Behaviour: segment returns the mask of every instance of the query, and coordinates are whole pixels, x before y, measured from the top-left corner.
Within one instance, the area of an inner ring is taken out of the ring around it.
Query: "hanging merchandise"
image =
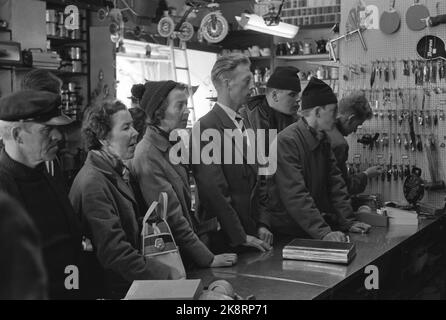
[[[446,46],[444,41],[438,37],[430,35],[425,36],[418,41],[417,48],[417,52],[420,57],[427,60],[432,60],[441,58],[446,60]]]
[[[201,22],[198,36],[199,40],[204,39],[210,43],[214,43],[221,42],[226,36],[229,29],[227,21],[220,12],[218,3],[204,1],[200,0],[187,1],[188,8],[179,21],[176,24],[173,18],[169,16],[167,12],[165,13],[165,17],[162,18],[158,24],[158,33],[163,37],[169,38],[170,37],[177,37],[182,41],[187,41],[191,40],[194,34],[194,29],[192,24],[186,21],[192,12],[198,13],[197,12],[204,9],[211,11],[205,15]]]
[[[380,19],[380,28],[382,32],[389,35],[395,33],[400,29],[401,23],[401,18],[399,14],[395,9],[395,1],[397,0],[390,0],[391,4],[390,9],[383,12]]]
[[[408,10],[406,13],[406,22],[409,28],[413,31],[419,31],[423,30],[426,26],[426,24],[425,19],[429,18],[430,14],[428,9],[425,5],[419,4],[419,0],[414,0],[415,2]]]
[[[220,42],[225,38],[228,33],[229,28],[227,20],[226,20],[218,9],[218,4],[211,4],[215,6],[213,6],[212,12],[208,13],[203,19],[201,23],[200,30],[204,38],[210,43],[216,43]]]
[[[168,12],[166,10],[165,15],[161,20],[160,18],[160,20],[157,27],[158,32],[162,37],[166,37],[166,38],[170,37],[173,33],[175,28],[175,23],[172,18],[168,16]]]
[[[441,15],[440,13],[440,9],[439,8],[440,4],[438,1],[436,7],[437,12],[437,16],[431,16],[420,18],[423,21],[424,25],[422,29],[420,30],[430,27],[434,27],[438,26],[442,24],[446,24],[446,14]],[[421,11],[420,14],[421,16]]]
[[[379,10],[377,6],[375,5],[368,5],[364,2],[366,1],[361,0],[357,10],[360,20],[360,26],[365,29],[370,30],[379,30]]]

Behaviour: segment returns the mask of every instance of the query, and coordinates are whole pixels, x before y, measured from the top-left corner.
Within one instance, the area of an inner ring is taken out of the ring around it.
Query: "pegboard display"
[[[350,172],[361,171],[373,165],[382,165],[385,170],[383,176],[369,181],[369,185],[365,193],[382,195],[384,201],[396,201],[404,203],[403,184],[408,169],[416,166],[422,169],[422,178],[428,184],[446,182],[446,75],[442,74],[446,67],[446,58],[430,61],[422,60],[417,53],[417,43],[423,36],[434,35],[446,41],[446,24],[413,32],[408,26],[406,20],[406,12],[414,4],[414,0],[396,0],[395,7],[401,18],[401,24],[398,31],[389,35],[379,30],[364,30],[363,35],[367,50],[364,50],[358,35],[353,35],[339,43],[340,73],[340,95],[344,96],[355,90],[363,90],[369,99],[374,113],[373,118],[358,129],[357,133],[348,137],[350,147],[349,160],[349,168]],[[341,14],[340,33],[345,34],[350,22],[349,17],[352,9],[358,7],[360,1],[348,0],[341,0]],[[436,191],[426,191],[423,201],[439,207],[444,207],[445,190]],[[446,1],[440,1],[438,8],[435,0],[421,0],[418,2],[428,8],[431,16],[446,13]],[[379,10],[379,15],[389,8],[389,1],[367,0],[365,5],[375,5]],[[370,147],[357,142],[366,135],[374,136],[379,133],[378,139]]]

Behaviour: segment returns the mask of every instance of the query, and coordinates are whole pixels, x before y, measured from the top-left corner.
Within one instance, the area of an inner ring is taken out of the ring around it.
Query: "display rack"
[[[416,52],[417,41],[427,34],[435,35],[444,38],[446,27],[441,26],[416,32],[410,30],[403,17],[399,31],[391,35],[385,34],[379,30],[367,30],[362,33],[369,49],[366,52],[357,37],[340,43],[340,71],[341,95],[344,96],[359,90],[365,92],[371,104],[374,114],[372,119],[364,124],[357,133],[348,137],[350,148],[349,167],[352,172],[361,171],[372,165],[382,165],[385,173],[376,179],[370,180],[365,193],[382,195],[384,201],[392,201],[406,203],[403,193],[403,185],[407,171],[415,166],[422,170],[422,178],[427,186],[435,182],[446,181],[445,170],[446,148],[446,80],[426,81],[421,85],[416,84],[412,66],[419,63],[424,66],[425,62],[421,61]],[[441,188],[435,191],[427,190],[422,201],[443,208],[445,199],[445,191]],[[342,9],[341,34],[346,32],[346,23],[351,9],[357,7],[357,0],[342,1]],[[358,143],[358,139],[367,134],[374,135],[376,132],[380,135],[378,141],[372,148]],[[413,3],[409,1],[398,1],[396,8],[402,17]],[[380,13],[388,9],[388,3],[375,0],[366,4],[378,6]],[[436,0],[422,2],[432,14],[436,12]],[[411,117],[413,121],[414,144],[412,145],[410,122]],[[390,77],[386,80],[386,69],[390,70]],[[409,63],[409,73],[405,72],[407,60]],[[372,71],[376,76],[372,82]],[[395,78],[392,74],[395,69]],[[395,180],[396,171],[398,175]]]

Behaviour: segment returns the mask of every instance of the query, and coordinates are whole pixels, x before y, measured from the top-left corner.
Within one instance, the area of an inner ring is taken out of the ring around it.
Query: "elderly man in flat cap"
[[[253,129],[256,134],[259,129],[265,130],[265,139],[264,143],[265,151],[265,156],[269,157],[269,130],[281,131],[298,120],[298,116],[297,111],[299,106],[301,87],[300,80],[298,75],[299,69],[289,66],[285,67],[277,67],[269,79],[266,85],[266,94],[253,97],[251,97],[245,107],[240,110],[240,113],[246,126]],[[261,240],[265,241],[271,245],[273,244],[273,235],[270,231],[271,228],[269,214],[267,214],[267,205],[273,195],[268,192],[269,179],[265,176],[259,176],[259,184],[257,192],[259,219],[262,226],[259,236]],[[259,139],[257,143],[262,143]]]
[[[73,121],[60,112],[60,95],[44,91],[23,90],[4,97],[0,99],[0,134],[6,147],[0,153],[0,190],[18,200],[28,213],[39,231],[42,243],[44,263],[49,279],[49,298],[54,299],[68,299],[78,297],[78,291],[66,287],[65,281],[67,277],[66,270],[73,270],[73,266],[79,266],[79,260],[82,248],[82,240],[79,221],[75,215],[67,195],[62,192],[63,188],[55,178],[49,175],[45,168],[44,162],[54,160],[58,149],[58,143],[62,137],[59,128]]]
[[[275,203],[270,203],[270,210],[273,229],[281,234],[332,241],[345,242],[347,238],[344,232],[367,232],[371,226],[355,221],[346,184],[338,167],[325,132],[334,129],[337,112],[337,97],[326,83],[313,77],[302,94],[302,119],[282,131],[277,138],[277,170],[273,179],[275,192],[277,192],[279,201]]]

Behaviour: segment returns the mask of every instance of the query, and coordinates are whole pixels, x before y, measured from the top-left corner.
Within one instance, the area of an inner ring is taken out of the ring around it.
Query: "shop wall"
[[[387,115],[388,110],[399,110],[406,109],[414,111],[422,109],[423,95],[425,100],[425,111],[446,110],[446,95],[433,93],[433,89],[440,88],[446,92],[446,82],[426,83],[422,86],[415,85],[415,78],[411,72],[410,78],[403,75],[403,60],[417,60],[416,46],[419,39],[428,34],[435,35],[445,39],[446,33],[446,25],[417,32],[410,30],[406,24],[405,13],[414,1],[396,1],[396,7],[401,17],[401,29],[393,35],[387,35],[379,30],[366,30],[363,34],[368,50],[364,50],[357,35],[347,41],[343,40],[340,46],[340,58],[342,66],[340,72],[342,94],[345,95],[354,90],[366,90],[368,97],[372,93],[371,102],[375,112],[382,112],[386,115],[383,119],[379,116],[366,123],[357,135],[352,135],[349,139],[350,147],[350,163],[361,161],[361,169],[365,169],[367,165],[384,164],[386,169],[389,162],[389,155],[393,154],[393,163],[398,165],[409,162],[419,167],[423,170],[422,178],[429,182],[433,180],[429,170],[428,154],[425,145],[422,152],[414,152],[405,150],[394,143],[394,135],[409,133],[407,121],[401,126],[397,126],[395,121],[388,120]],[[424,144],[428,135],[433,134],[436,139],[435,147],[438,152],[432,156],[438,161],[438,175],[444,182],[446,178],[444,165],[446,157],[446,151],[444,143],[446,138],[446,131],[445,122],[440,120],[438,126],[420,126],[415,119],[415,132],[421,135]],[[404,201],[402,180],[387,182],[383,182],[379,179],[370,183],[367,193],[379,193],[383,195],[385,200],[391,200]],[[396,80],[385,81],[378,78],[371,89],[370,82],[373,62],[381,61],[383,67],[387,66],[387,61],[396,60]],[[371,150],[357,143],[357,139],[366,133],[386,133],[390,135],[390,147]],[[342,34],[346,32],[346,24],[350,10],[358,5],[358,0],[342,0],[341,5],[342,12],[340,29]],[[383,89],[402,89],[405,98],[405,102],[392,97],[391,101],[385,104],[382,98]],[[441,207],[444,203],[444,193],[428,192],[424,200],[434,203]],[[368,0],[366,5],[376,5],[381,13],[389,7],[389,1]],[[430,0],[422,0],[421,3],[427,6],[432,16],[437,14],[436,5],[438,1]],[[349,69],[358,69],[362,67],[367,72],[357,75],[352,75]],[[440,1],[440,13],[446,13],[446,1]],[[410,105],[407,98],[409,94],[418,96]]]
[[[34,0],[0,0],[0,19],[7,21],[12,32],[12,40],[21,44],[21,49],[38,48],[45,49],[46,47],[45,2]],[[23,74],[21,71],[14,74],[6,70],[0,70],[0,94],[4,95],[18,88]],[[9,33],[0,32],[0,41],[5,40],[9,40]]]

